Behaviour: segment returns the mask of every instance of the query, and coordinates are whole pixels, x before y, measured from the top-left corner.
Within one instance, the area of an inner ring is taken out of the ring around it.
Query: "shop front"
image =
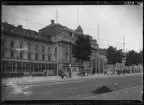
[[[56,70],[56,64],[51,64],[53,63],[49,64],[51,63],[38,63],[30,62],[32,63],[28,62],[24,62],[10,61],[2,61],[1,64],[2,65],[1,68],[2,68],[1,72],[4,73],[31,73],[29,72],[34,73],[43,72],[45,70]]]

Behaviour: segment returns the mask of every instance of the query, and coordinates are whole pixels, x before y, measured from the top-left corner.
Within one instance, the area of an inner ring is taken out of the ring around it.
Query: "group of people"
[[[72,76],[72,74],[70,70],[69,70],[66,72],[62,71],[64,70],[59,70],[59,73],[58,73],[61,78],[63,79],[64,77],[71,78]]]
[[[110,75],[108,74],[113,75],[117,74],[118,75],[123,74],[127,74],[136,73],[140,73],[140,69],[131,69],[133,70],[127,69],[129,70],[123,69],[125,70],[114,70],[108,71],[104,71],[104,75],[107,75],[105,74]]]
[[[86,70],[82,70],[84,71],[80,72],[81,77],[86,76],[88,76],[88,72]]]

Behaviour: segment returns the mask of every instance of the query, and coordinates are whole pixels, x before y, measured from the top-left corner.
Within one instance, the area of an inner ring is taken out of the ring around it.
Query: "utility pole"
[[[57,77],[58,75],[58,64],[59,66],[58,59],[59,61],[58,56],[58,32],[59,34],[58,30],[59,32],[58,27],[58,10],[56,10],[56,18],[57,26],[57,30],[56,34],[57,32],[56,37],[57,40],[56,41],[57,48],[56,46],[57,50],[56,54],[57,52],[56,56],[57,60],[56,58],[57,62]]]
[[[79,25],[79,7],[78,9],[78,27]]]
[[[109,39],[108,41],[108,49],[109,47]]]
[[[124,36],[123,39],[123,52],[125,52],[125,47]]]
[[[98,73],[100,73],[100,47],[99,34],[99,23],[98,26],[98,45],[99,43],[98,52]]]
[[[124,66],[125,68],[125,46],[124,35],[123,37],[123,47],[124,59],[123,58],[124,62],[123,60]]]
[[[70,42],[70,63],[72,66],[72,39]]]

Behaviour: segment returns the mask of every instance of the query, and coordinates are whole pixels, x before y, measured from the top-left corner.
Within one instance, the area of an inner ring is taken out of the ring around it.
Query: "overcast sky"
[[[38,30],[50,24],[50,22],[52,19],[56,20],[56,10],[58,10],[58,22],[63,25],[75,30],[77,28],[78,24],[80,24],[83,29],[84,33],[87,34],[91,35],[94,39],[98,40],[98,23],[99,25],[100,48],[108,48],[108,40],[110,41],[109,44],[115,47],[117,47],[117,49],[122,49],[123,47],[123,38],[124,36],[125,44],[125,52],[127,48],[127,52],[128,51],[133,49],[134,50],[138,52],[142,48],[143,34],[143,7],[138,5],[133,6],[123,5],[94,5],[76,6],[64,5],[55,6],[49,5],[41,6],[43,5],[36,6],[32,6],[28,5],[30,6],[2,6],[2,22],[7,22],[16,26],[21,24],[24,28],[34,30],[38,32]],[[79,18],[79,23],[78,21],[78,16]],[[78,10],[79,12],[79,17],[78,14]],[[33,21],[31,22],[27,22],[29,21]]]

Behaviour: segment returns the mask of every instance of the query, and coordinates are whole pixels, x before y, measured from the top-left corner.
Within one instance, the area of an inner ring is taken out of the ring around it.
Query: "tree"
[[[75,42],[75,45],[73,45],[72,52],[73,57],[76,58],[76,59],[81,61],[81,65],[83,65],[83,61],[89,61],[91,56],[91,51],[92,53],[91,49],[91,45],[90,40],[86,35],[86,37],[83,35],[79,35],[81,36],[78,36]]]
[[[122,61],[123,55],[122,50],[118,50],[115,48],[111,46],[110,46],[107,51],[106,54],[106,56],[108,60],[107,64],[112,64],[113,66],[113,71],[114,69],[114,65],[116,65],[116,63],[121,63]],[[114,70],[113,73],[115,72]]]
[[[138,52],[137,54],[134,50],[129,51],[126,55],[126,64],[125,62],[126,66],[132,66],[132,68],[134,64],[135,65],[139,64],[140,60]]]
[[[143,50],[138,53],[138,59],[137,57],[138,61],[138,64],[143,64]]]
[[[124,57],[122,50],[116,50],[115,54],[117,55],[115,55],[116,59],[116,63],[121,63],[122,61],[123,56]]]
[[[113,65],[113,69],[114,71],[114,64],[116,64],[115,54],[116,52],[116,48],[113,48],[111,45],[107,50],[106,54],[107,60],[108,58],[107,64],[112,64]],[[114,73],[115,72],[113,72],[113,73]]]

